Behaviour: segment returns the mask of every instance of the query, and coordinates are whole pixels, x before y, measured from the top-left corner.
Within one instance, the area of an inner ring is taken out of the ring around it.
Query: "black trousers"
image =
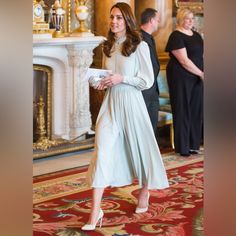
[[[203,113],[203,84],[202,80],[198,78],[193,76],[188,78],[186,77],[176,77],[174,78],[167,75],[168,82],[170,95],[170,99],[172,108],[174,129],[174,136],[175,152],[183,154],[188,154],[190,149],[195,150],[199,150],[201,142],[202,135]]]

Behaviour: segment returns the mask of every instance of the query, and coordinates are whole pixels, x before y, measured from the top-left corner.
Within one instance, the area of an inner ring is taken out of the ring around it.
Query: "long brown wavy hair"
[[[111,12],[113,8],[117,8],[120,10],[125,21],[126,27],[126,39],[123,44],[121,52],[123,56],[127,56],[127,57],[134,52],[141,41],[142,40],[140,32],[137,30],[136,21],[131,9],[131,8],[127,3],[121,2],[119,2],[112,6],[112,7],[110,11]],[[107,40],[104,42],[103,47],[104,54],[108,57],[110,57],[112,47],[113,47],[115,40],[115,35],[110,29],[108,32]]]

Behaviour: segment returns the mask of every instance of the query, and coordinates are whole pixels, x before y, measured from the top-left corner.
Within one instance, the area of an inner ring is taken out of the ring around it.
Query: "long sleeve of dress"
[[[136,60],[135,61],[135,72],[134,76],[126,75],[122,76],[124,77],[123,83],[125,83],[134,86],[138,89],[140,90],[144,90],[149,88],[153,85],[154,79],[154,77],[152,65],[151,61],[149,48],[146,42],[142,41],[138,46],[135,53]]]

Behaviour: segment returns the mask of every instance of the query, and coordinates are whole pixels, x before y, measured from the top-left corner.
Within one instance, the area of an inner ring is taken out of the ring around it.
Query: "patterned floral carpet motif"
[[[185,158],[185,162],[178,164],[167,154],[165,163],[168,175],[169,182],[171,187],[163,190],[154,190],[150,191],[150,202],[149,209],[146,213],[138,214],[134,213],[137,204],[138,188],[136,184],[129,186],[118,188],[109,188],[105,190],[102,203],[102,208],[105,214],[103,220],[103,224],[101,228],[97,227],[95,231],[88,232],[82,232],[81,227],[87,220],[89,215],[91,204],[91,191],[85,184],[85,168],[68,172],[60,173],[39,178],[35,178],[33,200],[34,204],[33,209],[33,226],[34,236],[77,236],[94,235],[117,236],[126,235],[141,236],[145,235],[166,236],[203,236],[203,165],[202,156],[195,157],[188,159]],[[181,163],[181,159],[177,162]],[[169,168],[166,164],[169,163]]]

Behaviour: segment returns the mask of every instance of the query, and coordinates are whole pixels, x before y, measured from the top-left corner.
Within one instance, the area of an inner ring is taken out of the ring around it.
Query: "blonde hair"
[[[181,26],[182,25],[185,18],[185,17],[191,13],[194,14],[192,10],[189,9],[191,8],[179,8],[177,12],[176,18],[176,22],[177,26]]]

